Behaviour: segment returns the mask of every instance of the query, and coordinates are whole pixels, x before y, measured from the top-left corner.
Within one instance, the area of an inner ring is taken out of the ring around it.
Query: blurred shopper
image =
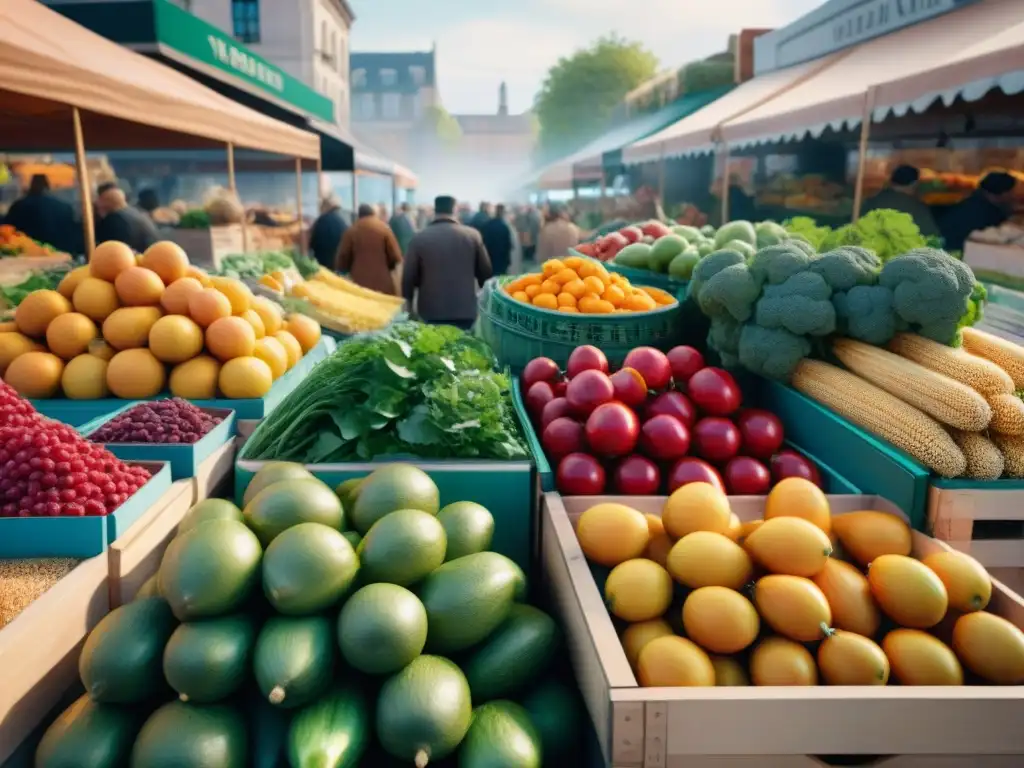
[[[139,191],[137,199],[137,207],[152,218],[154,212],[160,207],[159,197],[155,189],[147,188]]]
[[[51,245],[61,251],[76,254],[80,252],[80,226],[76,224],[74,211],[71,205],[50,194],[50,185],[48,177],[43,174],[35,174],[31,178],[27,193],[11,205],[4,220],[5,225],[14,227],[34,240]]]
[[[457,218],[460,223],[467,226],[470,226],[474,215],[469,205],[465,203],[459,205]],[[437,214],[435,208],[435,217]]]
[[[109,241],[121,241],[140,254],[160,239],[156,226],[149,215],[138,209],[129,206],[124,191],[115,185],[104,190],[98,197],[98,211],[101,217],[95,225],[96,245]]]
[[[409,306],[423,321],[438,324],[450,324],[466,330],[471,329],[477,317],[477,290],[492,274],[492,265],[480,233],[476,230],[460,224],[455,215],[455,199],[449,196],[440,196],[434,201],[435,218],[427,227],[412,238],[404,266],[402,293]]]
[[[991,227],[999,226],[1007,221],[1013,213],[1015,178],[1006,172],[990,172],[982,179],[977,190],[968,197],[951,208],[942,219],[941,229],[946,250],[962,251],[965,243],[972,232]]]
[[[574,248],[579,244],[580,236],[579,228],[570,220],[568,212],[564,207],[552,204],[547,216],[547,221],[540,231],[536,255],[537,262],[542,263],[550,259],[563,257],[568,253],[569,249]]]
[[[389,225],[396,238],[402,253],[406,254],[409,243],[416,231],[411,215],[411,204],[404,202],[400,204],[399,208],[389,221]]]
[[[939,229],[929,207],[917,197],[917,190],[921,172],[915,167],[910,165],[900,165],[891,173],[888,187],[864,202],[861,214],[880,209],[890,209],[902,212],[911,216],[924,236],[939,236]]]
[[[403,260],[394,235],[386,223],[380,220],[378,213],[372,205],[362,204],[358,209],[356,222],[344,232],[336,263],[336,271],[347,275],[359,285],[388,295],[397,295],[393,272]]]
[[[423,205],[419,205],[417,208],[417,212],[415,224],[416,231],[420,231],[425,228],[432,218],[434,213],[430,207]]]
[[[502,275],[507,273],[512,263],[512,256],[517,244],[514,230],[506,218],[506,207],[502,204],[497,204],[493,217],[482,227],[481,232],[484,245],[490,258],[494,275]]]
[[[376,213],[382,222],[388,223],[389,219],[389,210],[386,204],[381,202],[376,205]]]
[[[482,230],[483,226],[492,218],[492,207],[490,203],[486,202],[481,202],[478,210],[471,220],[470,225],[478,230]]]
[[[542,218],[536,207],[532,205],[528,205],[521,208],[520,212],[516,219],[516,228],[522,250],[523,261],[531,261],[535,258],[540,231],[542,224]]]
[[[326,196],[321,203],[321,213],[312,226],[309,236],[309,250],[317,261],[326,268],[333,270],[342,239],[349,226],[342,213],[341,204],[338,198],[334,194]]]

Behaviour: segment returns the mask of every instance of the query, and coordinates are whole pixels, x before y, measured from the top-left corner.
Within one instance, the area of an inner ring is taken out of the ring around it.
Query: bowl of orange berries
[[[514,300],[538,310],[568,314],[601,315],[616,315],[657,312],[679,305],[673,294],[658,288],[633,285],[624,275],[610,271],[598,261],[580,256],[569,256],[562,259],[552,259],[544,262],[540,271],[510,278],[499,283],[499,291]]]

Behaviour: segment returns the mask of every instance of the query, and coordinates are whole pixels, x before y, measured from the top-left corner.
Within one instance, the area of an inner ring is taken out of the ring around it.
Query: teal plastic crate
[[[156,505],[172,484],[170,467],[167,463],[129,462],[146,466],[152,473],[150,480],[110,515],[77,517],[0,517],[0,558],[11,558],[15,559],[53,557],[88,558],[101,554],[142,516]]]
[[[234,410],[238,419],[262,419],[276,408],[280,403],[312,370],[316,365],[336,349],[336,340],[327,336],[322,336],[318,344],[307,353],[298,364],[274,383],[269,393],[262,398],[240,399],[236,400],[224,399],[196,400],[190,401],[199,407]],[[114,398],[86,401],[78,401],[59,398],[44,400],[33,400],[32,405],[43,415],[77,428],[96,419],[112,416],[115,412],[140,401],[130,401]],[[154,400],[171,396],[166,392]]]
[[[221,422],[194,444],[114,443],[103,443],[104,447],[120,459],[127,461],[144,461],[167,462],[171,467],[172,480],[194,478],[203,462],[237,434],[236,414],[233,410],[217,408],[200,408],[205,412],[220,418]],[[131,403],[110,414],[91,421],[80,427],[78,431],[88,438],[105,424],[135,405]]]
[[[362,477],[385,464],[403,461],[422,468],[437,483],[442,506],[458,501],[473,501],[486,507],[494,517],[495,525],[492,549],[508,557],[529,573],[535,547],[537,503],[533,465],[528,461],[497,462],[493,461],[433,461],[389,457],[387,461],[353,464],[306,465],[310,472],[333,488],[345,480]],[[265,462],[238,460],[235,472],[235,496],[239,504],[252,477]]]
[[[628,279],[634,286],[658,288],[670,293],[680,300],[686,297],[688,281],[680,281],[665,274],[624,266],[611,261],[605,263],[605,267],[611,272],[620,274]]]
[[[555,480],[555,471],[547,459],[526,409],[520,382],[517,376],[513,381],[513,402],[517,413],[523,426],[524,433],[535,465],[541,490],[545,492],[556,491]],[[861,492],[856,486],[820,458],[787,439],[786,446],[804,455],[818,467],[823,481],[825,492],[832,495],[845,494],[860,494]],[[786,433],[790,431],[787,426]]]
[[[787,433],[794,442],[848,479],[861,493],[881,496],[893,502],[905,513],[917,530],[924,530],[927,519],[928,488],[931,478],[928,470],[907,454],[889,443],[866,432],[837,414],[786,385],[762,379],[761,385],[752,389],[752,403],[776,413],[786,426]]]

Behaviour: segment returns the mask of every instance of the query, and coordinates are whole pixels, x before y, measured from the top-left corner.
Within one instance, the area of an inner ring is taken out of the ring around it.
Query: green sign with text
[[[192,59],[230,74],[312,116],[333,124],[335,119],[333,101],[242,46],[221,30],[166,0],[153,0],[154,19],[157,42]]]

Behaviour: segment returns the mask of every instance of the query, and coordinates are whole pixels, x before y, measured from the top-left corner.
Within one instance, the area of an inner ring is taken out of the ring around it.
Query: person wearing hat
[[[1007,221],[1013,213],[1014,190],[1017,180],[1008,173],[998,171],[988,173],[981,181],[977,190],[960,202],[950,208],[942,220],[942,231],[946,250],[962,251],[971,233],[991,227],[998,227]]]
[[[7,225],[12,226],[32,239],[53,246],[59,250],[74,254],[81,253],[81,227],[76,223],[73,209],[71,205],[50,193],[50,182],[45,174],[34,174],[31,178],[26,194],[11,205],[3,222]]]
[[[357,210],[358,219],[343,235],[336,262],[336,271],[347,275],[356,283],[366,288],[390,295],[397,294],[393,272],[403,260],[396,238],[385,221],[380,220],[376,207],[362,203]]]
[[[465,330],[471,329],[477,317],[477,291],[492,275],[492,265],[480,233],[476,229],[460,224],[456,217],[456,200],[450,196],[440,196],[435,199],[435,219],[410,240],[404,266],[402,292],[411,312],[415,310],[420,319],[428,323],[454,325]]]
[[[917,197],[917,188],[920,177],[919,169],[909,165],[900,165],[891,173],[889,186],[865,202],[862,207],[861,214],[880,209],[890,209],[910,214],[923,236],[936,236],[940,233],[930,208]]]

